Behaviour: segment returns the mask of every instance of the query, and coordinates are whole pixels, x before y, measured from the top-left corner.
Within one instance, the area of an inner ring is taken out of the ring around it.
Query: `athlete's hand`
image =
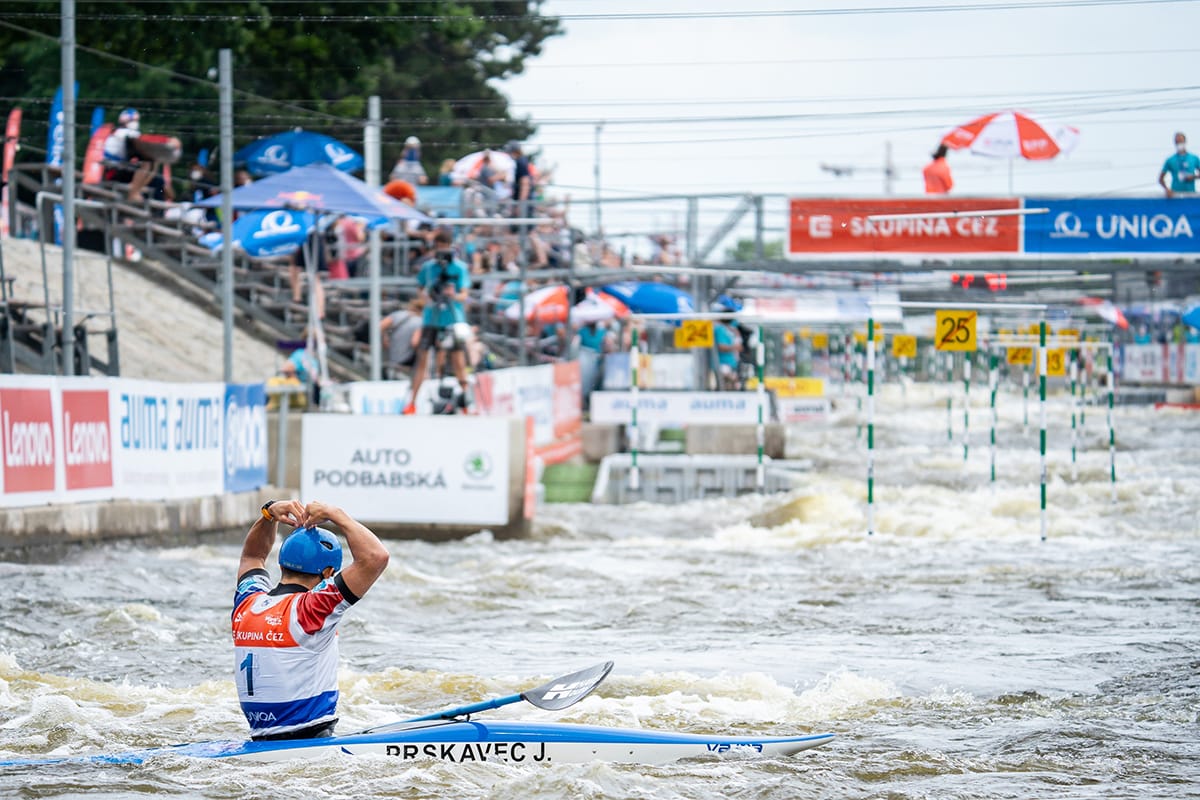
[[[323,523],[330,521],[334,516],[340,513],[340,509],[338,507],[317,501],[312,501],[302,508],[302,513],[300,519],[303,525],[310,528],[319,526]]]
[[[280,500],[272,503],[269,510],[272,517],[276,520],[294,527],[301,527],[305,508],[298,500]]]

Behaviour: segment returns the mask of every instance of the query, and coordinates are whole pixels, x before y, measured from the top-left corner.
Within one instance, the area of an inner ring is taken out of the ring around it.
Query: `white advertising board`
[[[758,420],[758,394],[751,392],[665,392],[639,391],[638,396],[638,423],[683,425],[692,424],[756,424]],[[630,392],[599,391],[591,394],[590,412],[592,422],[627,424],[631,423],[631,407]]]
[[[793,423],[828,419],[830,410],[830,403],[828,399],[823,397],[777,397],[775,402],[779,421],[786,423]]]
[[[148,381],[122,380],[113,383],[110,395],[110,426],[113,436],[113,467],[118,496],[140,499],[162,499],[223,494],[224,489],[223,426],[225,383],[174,384]]]
[[[1141,383],[1158,384],[1164,382],[1163,345],[1159,344],[1130,344],[1123,347],[1123,380],[1132,383]]]
[[[376,522],[430,523],[496,525],[508,522],[509,500],[509,419],[455,416],[418,418],[388,415],[309,414],[302,419],[301,497],[340,505],[356,518]]]

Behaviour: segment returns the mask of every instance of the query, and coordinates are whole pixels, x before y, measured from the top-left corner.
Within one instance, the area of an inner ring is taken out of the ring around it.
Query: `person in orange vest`
[[[949,166],[946,160],[947,148],[945,144],[939,144],[933,155],[932,161],[926,165],[923,171],[926,194],[946,194],[953,188],[953,182]]]

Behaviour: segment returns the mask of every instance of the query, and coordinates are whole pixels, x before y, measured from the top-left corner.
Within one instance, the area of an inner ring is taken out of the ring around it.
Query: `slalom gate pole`
[[[1028,365],[1022,364],[1023,400],[1023,432],[1027,434],[1029,425],[1029,390],[1030,386]]]
[[[972,360],[974,353],[964,353],[964,367],[963,371],[964,389],[963,420],[964,425],[963,432],[963,459],[964,465],[968,462],[969,440],[969,419],[970,397],[970,387]]]
[[[867,401],[867,518],[868,536],[873,535],[874,531],[874,412],[875,408],[874,397],[874,373],[876,356],[875,352],[874,321],[873,317],[869,317],[867,324],[866,359]]]
[[[764,377],[764,371],[765,351],[763,339],[763,329],[761,325],[757,328],[756,354],[758,415],[756,432],[757,448],[756,490],[761,494],[765,489],[764,447],[765,441],[765,415],[766,395]]]
[[[1039,385],[1040,429],[1039,443],[1040,457],[1040,535],[1041,541],[1045,541],[1047,536],[1047,523],[1046,510],[1047,488],[1046,435],[1046,391],[1048,360],[1048,355],[1046,347],[1046,323],[1044,318],[1040,321],[1039,332],[1038,365]]]
[[[947,441],[951,444],[953,443],[952,420],[952,398],[948,395],[946,399],[947,423]]]
[[[991,420],[990,443],[990,479],[994,491],[996,481],[996,437],[998,418],[996,405],[999,380],[998,358],[994,350],[989,348],[989,377]]]
[[[640,490],[640,479],[638,461],[639,432],[638,427],[638,371],[639,351],[638,342],[638,331],[636,327],[632,329],[630,352],[629,350],[631,383],[630,392],[631,418],[630,434],[631,464],[629,476],[629,488],[634,491]]]
[[[1072,350],[1070,369],[1071,413],[1071,450],[1072,480],[1077,480],[1077,453],[1078,437],[1077,418],[1078,404],[1076,391],[1078,375],[1078,350]]]
[[[1117,500],[1116,482],[1117,478],[1115,466],[1115,435],[1113,419],[1116,387],[1116,377],[1113,366],[1113,351],[1115,335],[1110,338],[1109,347],[1107,353],[1107,375],[1108,391],[1107,420],[1109,435],[1110,474],[1111,492],[1111,501],[1115,504]]]
[[[952,366],[954,355],[952,352],[945,355],[948,360],[950,365],[946,371],[946,379],[948,384],[946,401],[947,421],[947,443],[953,445],[952,415],[953,413],[952,404],[952,393],[950,389],[950,385],[953,377],[952,373],[953,369]]]
[[[1079,422],[1081,430],[1085,427],[1086,421],[1086,401],[1089,385],[1094,373],[1095,359],[1095,352],[1090,350],[1080,352],[1081,362],[1080,409],[1080,417]]]

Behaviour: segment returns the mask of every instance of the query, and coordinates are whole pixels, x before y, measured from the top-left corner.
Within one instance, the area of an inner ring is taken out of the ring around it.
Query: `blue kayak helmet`
[[[279,552],[279,563],[281,567],[294,572],[315,575],[321,575],[327,567],[331,567],[336,571],[340,570],[342,562],[342,548],[336,536],[320,528],[297,528],[283,543]]]

